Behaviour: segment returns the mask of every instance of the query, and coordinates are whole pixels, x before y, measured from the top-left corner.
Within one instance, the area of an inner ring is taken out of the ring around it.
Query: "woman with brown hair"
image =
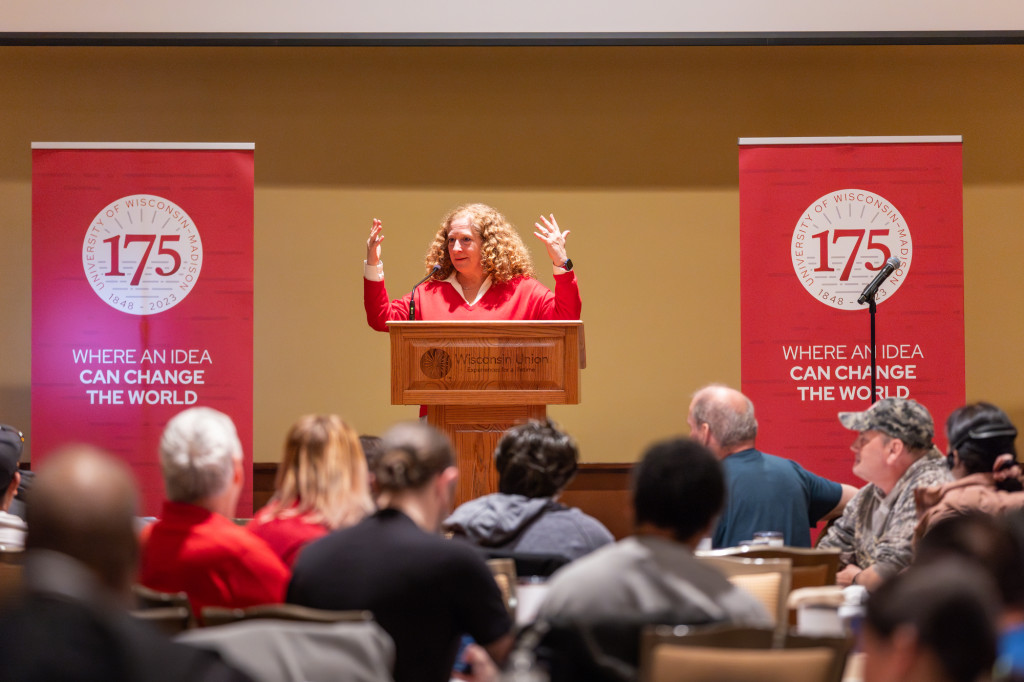
[[[539,218],[534,234],[544,242],[554,268],[555,290],[554,294],[535,279],[529,253],[516,230],[500,212],[485,204],[469,204],[454,209],[444,218],[424,259],[428,281],[401,299],[389,300],[385,286],[381,258],[382,222],[375,218],[368,240],[364,274],[364,304],[368,323],[374,330],[385,331],[388,320],[579,320],[582,305],[572,262],[567,256],[565,241],[570,231],[561,231],[553,215]]]
[[[302,546],[336,529],[351,526],[373,511],[374,506],[369,494],[367,465],[358,434],[337,415],[307,415],[300,418],[291,428],[286,439],[283,460],[278,470],[274,496],[247,527],[264,541],[291,567]]]

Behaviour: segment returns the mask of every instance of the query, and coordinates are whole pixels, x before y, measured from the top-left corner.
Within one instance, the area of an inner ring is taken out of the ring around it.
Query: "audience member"
[[[499,478],[499,492],[463,503],[442,525],[443,530],[485,548],[530,554],[558,555],[572,561],[614,540],[612,534],[597,520],[576,508],[571,508],[556,501],[577,471],[578,452],[575,442],[550,420],[511,427],[501,438],[495,452],[495,463]]]
[[[819,543],[819,548],[838,548],[843,552],[842,565],[836,582],[841,585],[860,584],[871,590],[907,566],[913,555],[913,538],[917,520],[914,493],[915,488],[941,484],[952,479],[943,459],[933,446],[934,425],[927,408],[912,399],[887,398],[874,403],[867,411],[839,413],[839,420],[845,428],[859,432],[850,449],[856,454],[852,473],[869,483],[860,490],[846,507],[843,514],[828,530]]]
[[[920,538],[932,524],[941,519],[976,509],[991,514],[1024,507],[1024,493],[1019,478],[1021,471],[1016,460],[1015,438],[1018,432],[1007,415],[999,408],[988,403],[980,402],[963,406],[951,413],[946,422],[946,433],[949,446],[947,463],[955,480],[940,486],[915,489],[915,497],[919,520],[915,535]]]
[[[23,519],[10,512],[11,506],[19,487],[21,480],[19,465],[23,446],[24,438],[21,432],[8,425],[0,424],[0,547],[17,550],[24,546],[26,525]]]
[[[196,407],[180,412],[167,425],[160,441],[160,459],[168,500],[164,503],[160,520],[146,527],[142,535],[143,546],[139,580],[144,585],[160,592],[187,592],[193,609],[198,615],[204,606],[244,607],[282,602],[290,575],[289,570],[264,541],[232,522],[244,480],[241,445],[233,423],[227,415],[210,408]]]
[[[865,657],[863,682],[972,682],[987,678],[996,657],[996,627],[997,611],[994,594],[988,576],[977,567],[965,562],[948,559],[938,563],[911,569],[887,580],[873,593],[868,601],[862,639]]]
[[[311,541],[326,535],[329,531],[353,525],[374,509],[369,490],[366,462],[357,433],[337,415],[307,415],[299,419],[291,428],[286,438],[283,461],[278,469],[275,494],[249,525],[248,529],[265,541],[286,564],[293,565],[299,550]]]
[[[359,440],[364,453],[368,469],[368,480],[371,499],[375,500],[377,495],[374,472],[377,461],[382,453],[383,443],[382,439],[377,435],[359,435]]]
[[[336,531],[306,547],[297,560],[288,593],[288,602],[324,609],[368,609],[396,643],[395,681],[448,681],[462,633],[467,633],[501,663],[511,646],[511,622],[496,583],[482,558],[470,547],[440,538],[440,523],[450,512],[457,472],[451,447],[446,437],[423,423],[398,425],[385,434],[383,453],[376,464],[379,511],[351,528]]]
[[[727,502],[712,536],[712,547],[717,548],[735,546],[751,540],[756,531],[776,531],[782,533],[786,546],[811,547],[810,530],[818,521],[838,517],[857,491],[853,486],[834,482],[811,473],[794,461],[764,453],[755,448],[758,426],[752,402],[740,392],[722,385],[711,385],[698,391],[692,400],[687,421],[693,438],[707,447],[722,461],[726,479]]]
[[[726,621],[744,625],[771,626],[771,619],[757,599],[732,585],[721,573],[694,557],[696,546],[709,532],[724,503],[725,491],[722,467],[711,452],[691,439],[675,439],[654,444],[632,471],[632,495],[635,514],[634,534],[612,545],[606,546],[564,567],[553,576],[539,615],[544,618],[586,620],[638,619],[643,617],[666,618],[662,622],[692,622]]]
[[[137,545],[134,527],[136,496],[133,480],[126,466],[104,454],[82,445],[54,454],[43,464],[27,508],[29,520],[24,571],[26,590],[0,614],[0,646],[4,679],[34,682],[85,680],[234,680],[249,679],[225,665],[216,655],[171,642],[142,622],[130,618],[125,610],[131,599],[131,586],[137,565]]]
[[[917,542],[912,568],[938,563],[953,558],[971,562],[989,575],[997,589],[1001,608],[998,624],[999,634],[999,657],[998,666],[1001,670],[1020,676],[1024,675],[1024,582],[1020,579],[1024,571],[1024,534],[1017,531],[1024,531],[1024,513],[1016,510],[1005,517],[996,517],[977,510],[969,510],[962,514],[946,517],[931,525],[924,536]]]

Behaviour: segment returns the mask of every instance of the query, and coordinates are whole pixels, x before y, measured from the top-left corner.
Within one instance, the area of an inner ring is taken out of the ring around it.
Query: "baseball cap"
[[[901,440],[911,449],[918,450],[931,448],[933,444],[934,428],[932,417],[925,407],[913,399],[895,398],[886,398],[875,403],[867,410],[860,412],[839,412],[838,419],[845,428],[859,432],[875,430]]]
[[[19,466],[19,461],[23,448],[24,438],[22,433],[14,427],[4,424],[0,424],[0,493],[6,490]]]

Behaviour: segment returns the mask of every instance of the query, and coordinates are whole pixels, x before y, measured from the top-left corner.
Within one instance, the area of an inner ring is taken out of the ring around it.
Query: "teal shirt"
[[[729,455],[722,460],[726,481],[727,501],[712,539],[712,547],[717,548],[735,546],[751,539],[756,531],[779,531],[783,533],[786,546],[810,547],[810,528],[840,502],[843,486],[805,470],[798,463],[751,449]]]

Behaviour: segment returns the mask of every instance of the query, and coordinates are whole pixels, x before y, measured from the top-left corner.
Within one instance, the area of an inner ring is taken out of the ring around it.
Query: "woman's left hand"
[[[534,223],[537,230],[533,233],[545,243],[550,258],[555,266],[561,267],[568,258],[565,243],[570,231],[561,232],[552,213],[549,217],[540,216],[541,222]]]

